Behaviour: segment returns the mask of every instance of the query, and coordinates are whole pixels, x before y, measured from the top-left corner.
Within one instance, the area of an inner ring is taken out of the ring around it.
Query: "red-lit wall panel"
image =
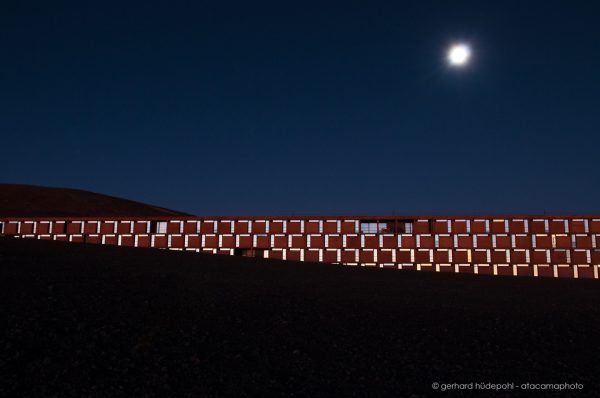
[[[342,248],[343,246],[343,240],[341,236],[339,235],[327,235],[326,240],[327,246],[330,248]]]
[[[143,234],[151,232],[149,230],[148,223],[146,222],[136,222],[134,223],[133,232],[136,234]]]
[[[449,249],[453,247],[453,237],[450,235],[439,235],[438,238],[438,243],[439,241],[438,247],[441,248]]]
[[[132,232],[132,223],[130,222],[119,222],[117,226],[117,233],[120,234],[128,234]]]
[[[284,221],[271,221],[269,225],[269,232],[273,234],[280,234],[284,233]]]
[[[337,255],[338,255],[337,250],[324,250],[323,255],[323,261],[329,263],[333,263],[338,262]]]
[[[273,247],[278,248],[286,248],[288,245],[288,239],[286,235],[277,235],[275,236],[274,237],[274,242]]]
[[[576,239],[576,248],[581,249],[591,249],[592,247],[592,240],[591,236],[587,236],[577,235],[575,241]]]
[[[415,235],[412,235],[404,234],[400,236],[400,247],[405,248],[416,248],[416,239]]]
[[[132,235],[124,235],[119,238],[121,238],[120,245],[123,246],[127,246],[131,247],[135,246],[135,237]]]
[[[312,262],[319,262],[320,260],[319,251],[317,250],[309,250],[305,251],[305,261]]]
[[[454,234],[464,234],[468,233],[468,221],[466,220],[453,220],[452,223],[451,232]]]
[[[569,223],[569,232],[571,233],[578,234],[582,234],[587,233],[586,228],[586,220],[571,220]]]
[[[289,221],[287,225],[287,233],[290,234],[301,234],[302,232],[302,222],[300,221]]]
[[[435,241],[433,236],[431,235],[420,235],[419,240],[419,247],[421,248],[425,248],[430,249],[435,248]]]
[[[356,261],[356,250],[350,249],[345,249],[347,250],[342,250],[342,262],[345,263],[355,263]]]
[[[189,248],[193,248],[197,249],[201,248],[202,240],[200,235],[194,234],[196,235],[187,235],[187,247]],[[250,246],[247,247],[251,247],[251,243],[250,242]]]
[[[509,230],[508,232],[512,234],[523,234],[527,232],[526,227],[527,221],[525,220],[510,220],[509,223]]]
[[[398,236],[396,235],[384,235],[382,238],[383,248],[387,248],[392,249],[398,247]]]
[[[384,250],[380,250],[377,252],[378,262],[381,263],[392,263],[393,261],[393,252],[392,250],[388,250],[382,249]]]
[[[183,232],[186,234],[194,234],[198,233],[199,229],[198,221],[186,221],[185,223],[184,221]]]
[[[490,223],[490,232],[493,234],[504,234],[509,232],[506,228],[506,222],[503,220],[492,220]]]
[[[80,234],[82,231],[82,222],[73,221],[66,224],[66,233],[69,234]],[[29,232],[23,232],[26,233],[31,233]],[[27,224],[23,225],[26,226]]]
[[[289,250],[288,249],[286,258],[287,260],[296,261],[301,261],[302,257],[302,251],[300,250]]]
[[[303,249],[307,247],[307,241],[306,236],[302,235],[299,235],[295,236],[291,236],[291,247],[296,248],[301,248]]]
[[[309,244],[311,248],[325,248],[325,237],[322,235],[309,235]]]
[[[360,249],[362,246],[361,240],[361,236],[359,235],[349,235],[347,236],[346,237],[346,247],[349,248]]]
[[[481,235],[476,235],[476,240],[477,248],[480,249],[489,249],[493,248],[492,242],[492,238],[490,235],[484,234],[479,234]]]
[[[316,234],[320,233],[320,222],[318,221],[305,221],[305,231],[303,231],[307,234]]]
[[[396,254],[398,264],[399,263],[409,263],[413,262],[412,259],[412,249],[405,249],[407,250],[399,249]]]
[[[266,249],[270,248],[271,246],[271,237],[269,236],[256,236],[255,239],[256,239],[255,248]]]
[[[547,233],[546,228],[546,220],[535,220],[535,219],[530,221],[530,228],[529,233],[538,234],[542,234]]]
[[[485,220],[472,220],[471,223],[471,233],[474,234],[485,234],[488,232],[487,229],[487,224]]]
[[[204,247],[209,248],[218,248],[219,246],[219,237],[216,235],[205,235],[203,236],[204,242]]]
[[[49,234],[50,232],[50,223],[46,222],[38,222],[36,228],[36,233],[40,235],[43,234]]]
[[[495,237],[496,243],[495,248],[502,249],[510,249],[512,246],[511,237],[508,235],[496,235]]]
[[[150,235],[142,235],[138,236],[138,246],[141,247],[151,247],[152,245],[152,236]]]
[[[452,253],[452,258],[454,263],[468,263],[469,261],[469,254],[467,250],[454,250]]]
[[[375,249],[379,247],[379,236],[375,235],[365,235],[364,238],[364,247],[370,249]]]
[[[177,248],[184,248],[184,246],[185,240],[183,235],[172,235],[171,238],[171,243],[170,247]]]
[[[474,248],[473,239],[474,237],[471,235],[459,235],[456,237],[457,243],[457,248],[467,249]]]
[[[216,232],[215,229],[215,223],[211,221],[202,221],[200,225],[200,232],[203,234],[212,234]]]
[[[22,221],[21,226],[20,234],[33,234],[34,228],[34,223],[28,222],[23,222]],[[74,233],[78,233],[78,230],[77,232]]]

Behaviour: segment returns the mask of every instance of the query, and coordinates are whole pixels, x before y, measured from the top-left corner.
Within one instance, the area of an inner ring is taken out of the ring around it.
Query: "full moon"
[[[466,65],[469,61],[471,54],[471,50],[468,45],[464,44],[457,44],[450,47],[447,54],[447,59],[450,65],[455,66],[462,66]]]

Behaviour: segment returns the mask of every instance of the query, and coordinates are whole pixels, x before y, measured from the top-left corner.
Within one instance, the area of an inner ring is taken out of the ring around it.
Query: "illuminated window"
[[[412,221],[396,220],[391,220],[383,222],[371,221],[362,221],[360,224],[360,232],[363,233],[413,233],[413,225]]]
[[[151,224],[151,233],[156,233],[163,234],[167,232],[167,222],[159,221],[152,221]]]
[[[387,229],[387,224],[385,223],[369,222],[362,222],[360,225],[360,229],[361,233],[378,233],[385,229]]]

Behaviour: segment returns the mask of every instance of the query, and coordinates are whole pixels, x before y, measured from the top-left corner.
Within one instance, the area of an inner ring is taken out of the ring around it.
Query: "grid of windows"
[[[336,218],[316,219],[226,219],[145,220],[141,219],[121,220],[100,219],[88,220],[0,220],[0,234],[29,238],[61,240],[73,242],[157,248],[305,261],[316,261],[354,265],[447,272],[466,272],[483,274],[597,278],[600,265],[600,218],[549,218],[459,219],[398,219]]]

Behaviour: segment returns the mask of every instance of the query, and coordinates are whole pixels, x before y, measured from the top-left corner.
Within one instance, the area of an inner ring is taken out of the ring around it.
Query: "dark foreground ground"
[[[166,252],[152,250],[82,245],[0,238],[0,396],[249,396],[457,396],[457,392],[435,392],[431,383],[480,382],[583,383],[584,391],[562,393],[568,396],[598,396],[598,367],[600,356],[600,283],[588,280],[555,280],[419,273]],[[513,390],[495,396],[515,396]]]

